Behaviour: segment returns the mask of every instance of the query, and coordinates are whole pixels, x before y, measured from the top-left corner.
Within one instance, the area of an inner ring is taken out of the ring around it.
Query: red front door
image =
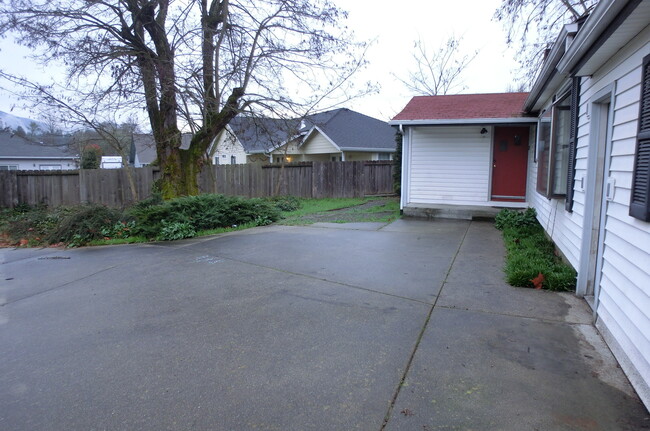
[[[498,201],[524,202],[526,197],[526,183],[528,152],[529,127],[495,127],[494,136],[491,200]]]

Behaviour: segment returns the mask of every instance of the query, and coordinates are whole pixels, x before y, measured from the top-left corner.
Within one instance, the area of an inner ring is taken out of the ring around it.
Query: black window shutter
[[[629,215],[644,221],[650,221],[650,55],[644,58],[643,63],[639,119],[639,127],[638,131],[633,175],[630,208]]]
[[[566,196],[565,207],[567,211],[572,212],[574,197],[574,186],[576,161],[577,143],[577,135],[579,118],[580,84],[580,77],[573,77],[571,91],[570,110],[571,108],[570,119],[570,129],[568,163]]]

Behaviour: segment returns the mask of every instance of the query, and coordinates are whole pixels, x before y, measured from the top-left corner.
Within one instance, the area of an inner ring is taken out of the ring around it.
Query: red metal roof
[[[401,112],[394,117],[392,121],[429,120],[473,119],[486,118],[512,118],[521,117],[524,103],[529,93],[516,93],[468,94],[432,96],[419,96],[413,97]]]

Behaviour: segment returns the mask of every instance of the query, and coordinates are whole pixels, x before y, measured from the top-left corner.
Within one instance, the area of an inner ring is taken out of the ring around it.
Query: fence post
[[[323,169],[324,163],[315,161],[312,164],[312,185],[311,198],[320,198],[321,194],[320,192],[322,188],[323,173]]]

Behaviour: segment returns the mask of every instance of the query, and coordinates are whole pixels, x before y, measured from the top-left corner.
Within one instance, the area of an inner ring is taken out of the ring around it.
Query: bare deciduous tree
[[[503,23],[506,30],[508,46],[516,48],[521,69],[517,80],[527,87],[531,85],[544,57],[542,52],[551,46],[562,26],[568,23],[575,22],[590,12],[598,0],[502,0],[501,5],[495,13],[494,18]]]
[[[464,89],[461,77],[462,73],[475,58],[478,52],[463,55],[458,51],[462,39],[451,35],[439,48],[431,51],[421,39],[415,42],[413,56],[412,55],[414,65],[407,78],[396,77],[412,92],[422,95],[443,95],[453,91],[460,91]]]
[[[40,49],[34,57],[46,64],[55,61],[63,62],[67,69],[67,80],[49,92],[56,97],[89,119],[108,110],[130,111],[145,108],[156,143],[158,162],[162,172],[161,189],[165,198],[198,193],[197,176],[206,162],[205,155],[212,141],[238,113],[247,110],[266,112],[293,110],[312,106],[325,95],[332,96],[361,64],[358,49],[362,49],[340,25],[346,14],[327,0],[54,0],[8,0],[0,5],[0,35],[10,33],[17,35],[17,42],[31,49]],[[193,137],[189,148],[181,149],[181,129],[186,124],[192,129]]]

